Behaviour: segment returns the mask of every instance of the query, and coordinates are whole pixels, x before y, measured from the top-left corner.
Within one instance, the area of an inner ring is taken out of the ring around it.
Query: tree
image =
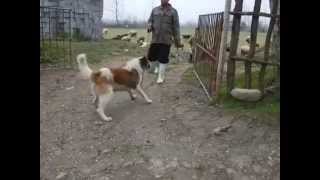
[[[273,31],[273,33],[271,45],[271,57],[275,57],[274,58],[278,63],[280,63],[280,18],[277,18]],[[277,85],[280,89],[280,66],[277,71],[276,87]],[[277,0],[269,0],[270,10],[271,12],[273,5]],[[280,15],[280,0],[278,0],[278,5],[277,12],[276,14]]]
[[[114,0],[115,15],[116,21],[116,25],[119,25],[119,0]]]

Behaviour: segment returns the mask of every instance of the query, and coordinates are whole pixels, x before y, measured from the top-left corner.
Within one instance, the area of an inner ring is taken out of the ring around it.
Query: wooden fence
[[[236,62],[244,62],[245,68],[245,88],[250,89],[252,88],[252,63],[257,64],[261,66],[258,77],[258,87],[262,93],[264,93],[265,85],[265,78],[266,70],[267,66],[275,66],[280,68],[280,63],[274,62],[270,62],[270,47],[271,37],[277,18],[280,18],[280,16],[277,12],[279,4],[279,0],[275,0],[271,9],[271,13],[260,12],[261,6],[261,0],[255,0],[254,8],[253,12],[243,12],[242,9],[243,4],[243,0],[235,0],[235,5],[234,10],[230,13],[233,17],[231,37],[230,44],[230,51],[227,66],[227,89],[229,93],[235,86],[236,69]],[[237,53],[239,39],[241,18],[243,16],[252,16],[251,28],[250,37],[250,48],[247,56],[238,56]],[[257,37],[259,20],[261,16],[270,18],[269,26],[267,32],[265,40],[263,58],[261,59],[255,57]]]

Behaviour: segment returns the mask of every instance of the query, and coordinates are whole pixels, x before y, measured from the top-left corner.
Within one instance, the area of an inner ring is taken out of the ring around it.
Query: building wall
[[[103,14],[103,0],[40,0],[40,6],[56,6],[56,7],[72,9],[72,19],[71,23],[72,29],[72,33],[74,33],[78,31],[83,35],[92,39],[98,39],[102,38],[102,21],[101,21]]]

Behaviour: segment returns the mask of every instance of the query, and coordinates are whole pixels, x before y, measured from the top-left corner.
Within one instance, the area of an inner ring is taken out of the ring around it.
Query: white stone
[[[252,102],[260,100],[260,99],[262,96],[262,94],[260,90],[256,89],[246,89],[236,88],[231,91],[231,95],[235,98],[240,100]]]

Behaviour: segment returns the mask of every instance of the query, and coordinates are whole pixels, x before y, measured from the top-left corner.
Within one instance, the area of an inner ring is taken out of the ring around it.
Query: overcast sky
[[[214,13],[223,11],[224,9],[225,0],[171,0],[169,1],[173,6],[173,7],[177,9],[181,23],[192,21],[197,22],[198,18],[200,14]],[[127,19],[147,20],[151,12],[152,7],[160,5],[160,0],[118,0],[122,2],[119,7],[120,9],[120,20]],[[114,11],[114,0],[104,0],[104,11],[103,20],[114,20],[115,18],[113,11]],[[244,0],[244,9],[248,11],[252,11],[254,4],[254,0]],[[269,13],[269,0],[262,0],[262,4],[261,11]],[[234,4],[234,0],[232,0],[232,4]]]

